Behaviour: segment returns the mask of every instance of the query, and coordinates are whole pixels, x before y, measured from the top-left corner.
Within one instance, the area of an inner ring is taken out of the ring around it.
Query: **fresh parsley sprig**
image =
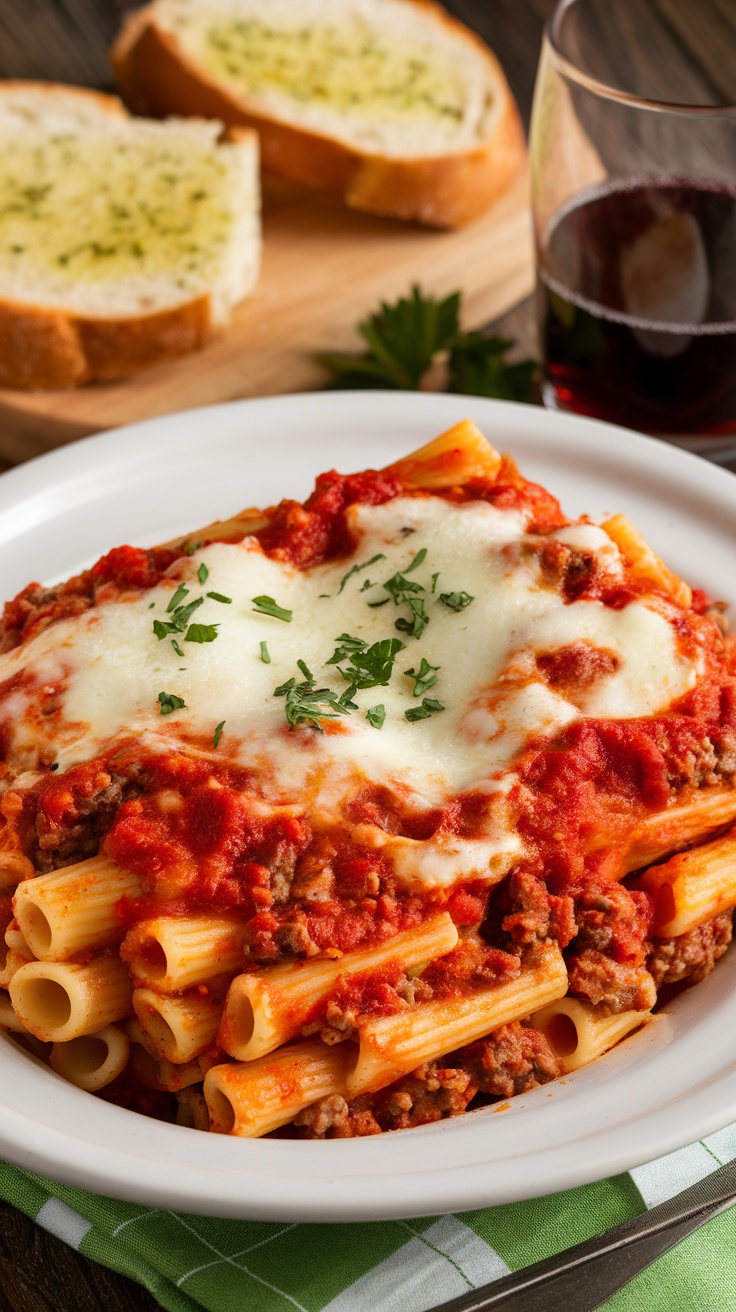
[[[317,688],[313,675],[303,661],[297,661],[300,670],[305,676],[303,681],[298,684],[294,676],[274,690],[274,697],[285,697],[285,713],[290,729],[303,725],[311,726],[320,732],[324,732],[321,720],[326,719],[337,719],[340,715],[348,713],[349,709],[356,709],[355,704],[349,702],[350,687],[340,699],[335,692],[327,688]]]
[[[425,294],[414,284],[409,297],[401,297],[392,303],[382,302],[380,309],[358,323],[358,331],[369,348],[361,354],[333,352],[323,353],[316,357],[332,376],[329,386],[334,389],[371,389],[418,390],[428,372],[441,356],[447,359],[447,390],[454,393],[484,396],[528,402],[536,401],[537,362],[531,359],[511,362],[505,357],[514,344],[512,340],[495,336],[487,337],[478,331],[463,332],[460,327],[461,293],[457,292],[441,300]]]
[[[333,376],[332,388],[386,388],[400,390],[416,390],[438,352],[449,348],[456,338],[459,330],[460,292],[440,300],[423,294],[415,284],[409,297],[402,297],[392,304],[382,302],[380,309],[358,323],[358,331],[368,345],[368,351],[362,354],[331,352],[320,354],[317,358]]]

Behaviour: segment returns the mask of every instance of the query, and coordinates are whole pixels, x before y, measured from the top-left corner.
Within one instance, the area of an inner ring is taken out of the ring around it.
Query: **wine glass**
[[[545,403],[671,438],[694,449],[709,450],[736,433],[736,103],[736,4],[725,0],[581,0],[562,0],[547,25],[535,92],[531,132],[532,188],[536,243],[538,315],[543,354]]]

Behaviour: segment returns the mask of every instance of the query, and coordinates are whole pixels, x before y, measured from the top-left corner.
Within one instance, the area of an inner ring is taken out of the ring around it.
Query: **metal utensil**
[[[703,1180],[643,1214],[552,1257],[433,1308],[431,1312],[591,1312],[663,1254],[716,1215],[736,1202],[736,1161],[720,1167]]]

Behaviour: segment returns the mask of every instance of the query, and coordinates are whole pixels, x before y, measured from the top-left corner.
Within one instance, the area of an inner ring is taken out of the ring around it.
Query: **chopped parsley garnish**
[[[345,586],[351,577],[367,568],[371,565],[385,558],[385,553],[378,553],[370,559],[360,564],[354,565],[343,577],[340,584],[337,595],[341,594]]]
[[[366,591],[375,586],[370,579],[366,579],[360,589],[361,594]]]
[[[412,598],[407,601],[411,614],[411,620],[401,617],[395,622],[395,626],[399,631],[406,632],[416,638],[420,638],[429,621],[429,617],[426,613],[423,598]]]
[[[175,610],[189,593],[189,589],[184,584],[180,584],[172,595],[166,608],[166,613],[170,613]]]
[[[395,626],[399,631],[407,633],[416,638],[420,637],[429,622],[429,617],[426,613],[424,599],[417,595],[426,592],[424,585],[407,578],[407,574],[422,564],[427,554],[427,548],[421,548],[405,571],[396,573],[382,585],[397,606],[406,605],[409,609],[410,617],[401,617],[395,622]],[[384,603],[368,603],[374,607]]]
[[[391,677],[396,656],[404,648],[404,644],[397,638],[387,638],[379,641],[368,647],[366,643],[356,639],[349,639],[352,644],[360,643],[360,647],[354,646],[352,650],[345,650],[345,643],[338,649],[328,663],[336,663],[335,658],[350,660],[347,668],[338,667],[340,675],[356,690],[388,685]],[[349,636],[343,634],[343,639]]]
[[[202,644],[212,642],[218,637],[217,630],[220,625],[214,624],[207,625],[207,624],[196,623],[190,625],[186,632],[184,640],[188,642],[192,642]]]
[[[387,597],[379,601],[371,603],[367,603],[370,608],[378,608],[386,604],[390,601],[390,597]]]
[[[439,571],[432,575],[432,580],[431,591],[433,595],[436,590],[436,586],[439,575]]]
[[[172,646],[175,652],[180,658],[184,658],[184,653],[181,647],[176,639],[172,639]]]
[[[187,628],[192,615],[204,603],[204,598],[198,598],[184,606],[178,606],[173,612],[169,621],[153,620],[153,631],[159,640],[172,633],[184,632]]]
[[[198,542],[191,543],[183,547],[184,554],[191,556],[203,545],[201,541],[196,541]]]
[[[264,595],[252,599],[253,604],[253,608],[256,612],[270,616],[289,623],[292,619],[293,612],[278,605],[273,598]]]
[[[187,708],[183,699],[172,693],[160,692],[158,695],[158,701],[160,705],[160,715],[167,715],[177,710]]]
[[[260,654],[262,662],[266,664],[271,663],[271,658],[268,649],[266,641],[260,641]]]
[[[232,604],[232,599],[220,593],[213,591],[208,591],[206,596],[222,604]]]
[[[209,575],[209,570],[206,564],[202,561],[198,569],[197,575],[200,583],[204,585]]]
[[[217,749],[226,721],[222,720],[216,727],[213,738],[213,747]]]
[[[418,671],[413,668],[407,669],[404,673],[415,680],[412,696],[417,697],[421,697],[431,687],[437,682],[437,677],[436,673],[441,667],[434,667],[427,662],[426,658],[422,657]]]
[[[416,722],[428,718],[435,713],[444,711],[445,707],[443,704],[435,699],[424,697],[420,706],[409,708],[404,713],[408,722]]]
[[[365,718],[373,727],[380,730],[385,722],[386,714],[385,706],[381,703],[367,710]]]
[[[427,556],[427,548],[421,548],[404,572],[404,574],[408,574],[421,565]]]
[[[446,606],[454,611],[458,612],[467,607],[475,598],[463,590],[455,592],[440,594],[439,600]]]
[[[149,602],[149,609],[153,609],[155,606],[155,602],[151,602],[150,604]]]
[[[365,651],[368,645],[366,641],[352,636],[346,633],[342,633],[336,640],[337,646],[333,654],[325,664],[337,664],[341,661],[352,658],[353,654]]]
[[[347,702],[343,699],[351,692],[349,688],[340,700],[331,689],[315,687],[315,681],[310,674],[303,682],[297,683],[294,677],[274,690],[274,697],[285,697],[285,715],[291,730],[298,725],[309,725],[323,733],[321,719],[337,719],[339,715],[347,713]],[[298,664],[302,674],[307,668],[301,660]]]

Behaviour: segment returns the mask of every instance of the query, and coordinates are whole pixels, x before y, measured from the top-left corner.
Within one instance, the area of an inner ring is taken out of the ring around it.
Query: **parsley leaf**
[[[428,718],[433,714],[439,712],[444,711],[445,707],[442,703],[432,698],[424,697],[420,706],[407,709],[404,713],[408,722],[416,722]]]
[[[262,662],[266,664],[271,663],[271,658],[268,649],[266,641],[260,641],[260,654]]]
[[[380,640],[369,647],[363,644],[363,650],[354,650],[350,656],[350,663],[347,669],[338,666],[341,675],[355,690],[388,685],[393,671],[393,666],[398,652],[404,648],[404,644],[396,637]]]
[[[183,547],[184,554],[191,556],[203,545],[201,541],[196,541],[198,542],[190,543]]]
[[[298,685],[294,677],[274,690],[274,697],[285,697],[285,715],[291,730],[298,725],[309,725],[320,732],[324,732],[321,719],[337,719],[339,715],[348,713],[346,706],[340,701],[332,690],[324,688],[316,689],[314,680],[311,676]],[[303,672],[307,668],[302,661],[298,663]]]
[[[172,646],[175,652],[180,658],[184,658],[184,653],[181,647],[176,639],[172,639]]]
[[[428,663],[426,658],[422,657],[419,669],[415,670],[414,668],[407,669],[404,673],[415,680],[412,696],[416,697],[420,697],[431,687],[437,682],[436,672],[441,668],[439,666],[435,667]]]
[[[274,599],[265,595],[263,595],[252,599],[254,611],[288,622],[292,620],[293,611],[281,607],[276,603]]]
[[[455,293],[441,300],[423,294],[415,284],[409,297],[402,297],[392,304],[382,302],[380,309],[358,324],[358,330],[370,349],[363,354],[324,353],[316,357],[333,376],[332,388],[367,388],[416,389],[438,352],[447,349],[456,338],[459,327],[460,293]]]
[[[160,715],[167,715],[176,710],[185,709],[186,705],[183,699],[172,693],[167,693],[162,691],[158,695],[158,701],[160,705]]]
[[[180,584],[172,595],[166,608],[166,613],[171,613],[184,599],[189,593],[189,589],[182,584]]]
[[[410,296],[390,304],[382,303],[380,309],[358,324],[358,329],[369,349],[362,354],[330,352],[316,356],[332,376],[331,388],[385,388],[410,390],[419,388],[425,375],[442,351],[448,353],[448,377],[446,391],[530,402],[536,400],[537,362],[530,358],[510,364],[505,357],[513,342],[505,338],[487,337],[478,331],[462,332],[460,328],[460,292],[439,300],[425,294],[414,284]]]
[[[380,730],[385,722],[386,714],[385,706],[381,703],[367,710],[365,718],[373,727]]]
[[[328,660],[325,664],[338,664],[340,661],[351,658],[353,654],[365,651],[368,645],[366,641],[352,636],[346,633],[342,633],[336,640],[337,644],[336,648],[332,656]]]
[[[337,595],[341,594],[346,584],[351,577],[367,568],[371,565],[385,558],[385,553],[378,553],[370,559],[360,564],[355,564],[343,577],[340,584]]]
[[[401,617],[395,621],[395,626],[399,631],[407,633],[416,638],[420,638],[429,622],[429,617],[426,612],[423,598],[411,598],[407,601],[411,614],[411,619]]]
[[[217,749],[226,721],[222,720],[216,727],[213,738],[213,747]]]
[[[204,584],[207,579],[209,575],[209,570],[206,564],[202,562],[199,567],[198,572],[198,579],[201,584]]]
[[[215,624],[211,625],[196,623],[189,626],[185,635],[184,641],[202,644],[212,642],[218,637],[217,630],[219,625]]]
[[[454,611],[459,612],[470,604],[475,598],[463,590],[462,591],[440,594],[439,600],[446,606]]]
[[[203,604],[204,598],[199,598],[185,606],[178,606],[173,612],[169,621],[153,620],[153,631],[159,641],[169,634],[182,632],[186,629],[192,614]]]
[[[427,555],[427,548],[421,548],[419,552],[414,557],[410,564],[404,572],[405,575],[412,572],[422,564]]]
[[[447,391],[459,394],[469,394],[530,403],[535,400],[535,384],[538,366],[532,358],[510,364],[504,357],[514,343],[511,339],[485,336],[478,332],[470,332],[460,336],[450,349]]]
[[[212,599],[223,604],[232,604],[232,599],[220,593],[212,591],[208,591],[206,595]]]
[[[458,335],[460,298],[459,290],[442,300],[425,296],[415,284],[410,297],[401,297],[393,304],[382,303],[379,310],[358,323],[358,331],[367,343],[367,352],[358,357],[331,351],[316,357],[333,376],[331,387],[386,387],[410,390],[417,388],[437,353],[448,348]]]

